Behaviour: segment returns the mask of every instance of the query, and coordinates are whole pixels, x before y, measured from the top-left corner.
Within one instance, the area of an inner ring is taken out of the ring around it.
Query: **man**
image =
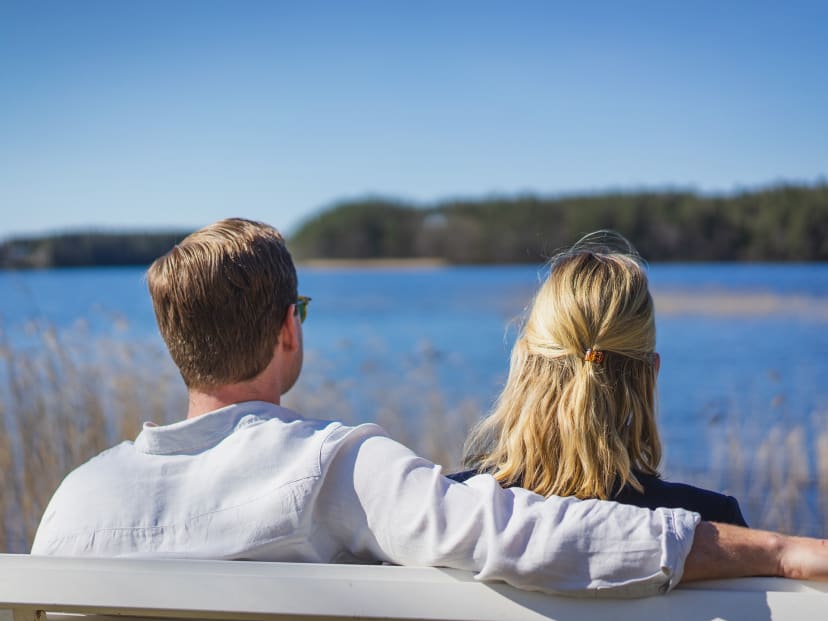
[[[571,594],[607,590],[613,595],[642,596],[670,590],[679,580],[747,575],[776,575],[828,578],[828,552],[821,542],[702,522],[695,513],[670,509],[647,510],[601,501],[541,497],[521,489],[501,489],[493,478],[482,474],[461,485],[443,477],[440,469],[387,437],[375,424],[347,427],[337,422],[304,419],[279,405],[280,397],[295,383],[302,366],[302,324],[309,300],[298,295],[295,268],[281,236],[270,225],[231,218],[199,230],[152,264],[147,276],[159,328],[189,390],[188,419],[164,427],[147,423],[135,442],[123,442],[69,474],[46,509],[33,546],[33,554],[271,560],[317,562],[379,562],[456,567],[476,572],[479,579],[501,579],[519,587]]]

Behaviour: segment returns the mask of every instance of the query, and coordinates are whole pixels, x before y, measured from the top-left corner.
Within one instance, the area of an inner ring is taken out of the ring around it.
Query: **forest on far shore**
[[[828,261],[828,183],[813,185],[787,185],[723,196],[711,196],[688,192],[613,193],[547,198],[533,195],[445,201],[425,207],[394,199],[365,199],[340,203],[309,218],[287,239],[295,259],[401,259],[436,258],[455,264],[539,262],[577,241],[583,234],[600,229],[613,229],[627,236],[648,261]],[[149,264],[190,232],[177,231],[164,233],[130,232],[113,233],[93,232],[10,239],[0,244],[0,268],[138,265]]]

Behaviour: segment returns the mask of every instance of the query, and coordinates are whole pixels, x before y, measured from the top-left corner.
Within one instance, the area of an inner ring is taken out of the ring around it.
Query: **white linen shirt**
[[[336,422],[304,419],[290,410],[264,402],[245,402],[164,427],[147,423],[134,442],[123,442],[69,473],[49,503],[35,538],[32,554],[75,556],[236,559],[309,562],[388,562],[406,565],[446,566],[474,571],[480,580],[502,580],[521,588],[582,595],[604,591],[611,596],[642,596],[668,591],[679,582],[700,516],[680,509],[647,510],[605,501],[540,496],[519,488],[502,489],[491,475],[479,475],[462,484],[443,477],[439,468],[386,436],[375,424],[348,427]]]

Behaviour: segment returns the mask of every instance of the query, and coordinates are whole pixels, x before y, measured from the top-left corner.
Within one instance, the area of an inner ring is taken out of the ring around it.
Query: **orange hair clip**
[[[584,360],[591,363],[600,364],[603,362],[605,356],[604,352],[598,350],[594,350],[590,348],[585,351]]]

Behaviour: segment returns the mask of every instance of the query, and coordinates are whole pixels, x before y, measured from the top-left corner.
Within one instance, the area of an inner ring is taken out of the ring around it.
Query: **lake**
[[[650,276],[657,307],[658,348],[662,355],[659,413],[668,466],[690,471],[711,468],[710,438],[722,432],[738,433],[748,447],[775,425],[823,430],[828,426],[828,265],[699,264],[651,265]],[[340,401],[347,401],[351,419],[375,419],[376,392],[390,392],[408,403],[426,398],[416,390],[438,391],[442,404],[470,403],[481,415],[489,406],[505,379],[509,352],[516,330],[514,320],[525,309],[544,272],[544,266],[522,266],[344,269],[299,267],[300,293],[313,297],[304,331],[307,354],[305,372],[289,405],[304,411],[301,399],[310,399],[321,386],[335,381]],[[86,336],[161,346],[141,268],[97,268],[0,273],[0,316],[7,339],[16,347],[36,347],[31,327],[33,323],[53,325],[64,335],[81,329]],[[318,416],[337,414],[338,409],[311,412]]]

